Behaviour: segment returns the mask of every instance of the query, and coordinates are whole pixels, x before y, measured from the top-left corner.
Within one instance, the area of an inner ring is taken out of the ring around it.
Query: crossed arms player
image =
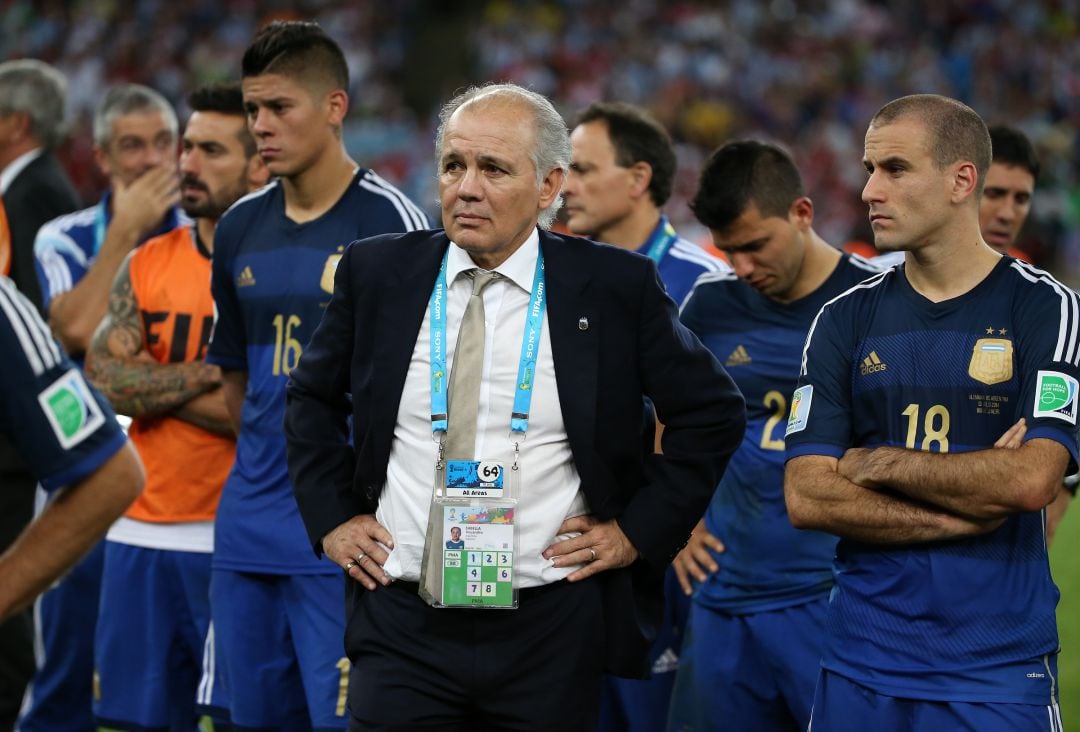
[[[1077,458],[1076,411],[1080,356],[1074,330],[1080,310],[1078,297],[1044,272],[990,249],[979,234],[978,203],[990,156],[990,139],[982,120],[968,107],[945,97],[918,94],[886,104],[872,120],[866,136],[864,162],[869,178],[863,193],[879,250],[905,250],[905,264],[872,278],[825,305],[810,330],[787,430],[786,503],[793,525],[837,533],[836,584],[827,616],[827,637],[811,720],[816,731],[864,725],[892,728],[1037,729],[1057,718],[1055,605],[1059,596],[1048,573],[1043,509],[1055,496],[1067,466]]]

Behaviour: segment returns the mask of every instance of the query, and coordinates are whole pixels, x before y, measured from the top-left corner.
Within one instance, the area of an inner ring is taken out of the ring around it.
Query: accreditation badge
[[[514,585],[514,560],[516,552],[516,484],[517,470],[510,471],[514,479],[507,481],[503,465],[496,461],[447,461],[442,470],[436,469],[436,488],[430,512],[422,565],[421,596],[434,607],[509,609],[517,608],[517,592]]]

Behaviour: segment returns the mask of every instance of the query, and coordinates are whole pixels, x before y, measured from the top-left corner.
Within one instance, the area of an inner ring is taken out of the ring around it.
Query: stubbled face
[[[268,73],[244,78],[241,83],[249,130],[255,138],[258,151],[272,175],[288,178],[302,173],[312,167],[329,146],[339,144],[336,131],[348,108],[341,105],[341,93],[315,94],[291,76]]]
[[[496,266],[503,261],[527,239],[537,224],[539,213],[556,199],[562,182],[562,170],[554,169],[538,186],[535,168],[530,155],[535,145],[535,124],[530,110],[522,104],[502,101],[480,102],[465,105],[454,113],[445,127],[440,160],[438,184],[443,225],[450,239],[469,253],[478,264]]]
[[[191,217],[218,219],[229,206],[248,191],[248,160],[240,135],[246,134],[244,117],[214,112],[193,112],[182,138],[182,151],[180,157],[181,189],[181,206]]]
[[[1022,227],[1030,212],[1035,183],[1034,176],[1025,167],[994,163],[989,168],[980,205],[980,227],[984,240],[995,249],[1003,252],[1014,244]]]
[[[116,117],[112,123],[112,135],[107,147],[96,150],[96,158],[103,173],[115,183],[127,186],[153,168],[166,167],[175,171],[177,166],[176,145],[176,136],[161,112],[155,110],[134,113]]]
[[[941,170],[931,156],[928,131],[923,123],[913,118],[902,118],[882,126],[870,126],[865,137],[864,164],[869,176],[861,197],[869,205],[869,215],[877,248],[883,251],[912,250],[919,249],[931,242],[952,215],[950,200],[954,165]]]
[[[737,275],[760,293],[772,299],[785,301],[800,273],[805,255],[804,224],[793,215],[762,217],[757,205],[751,201],[741,215],[724,230],[712,230],[714,245],[723,252]]]
[[[568,227],[574,234],[591,236],[603,242],[605,232],[620,223],[633,212],[633,200],[630,190],[634,183],[633,172],[617,163],[615,149],[610,139],[607,125],[599,120],[577,126],[571,134],[572,160],[564,191]]]

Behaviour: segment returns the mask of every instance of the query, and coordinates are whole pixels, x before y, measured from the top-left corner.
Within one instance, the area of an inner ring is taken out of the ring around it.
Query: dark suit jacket
[[[642,558],[629,568],[601,573],[607,625],[607,669],[620,675],[645,676],[647,651],[662,610],[662,575],[704,512],[727,461],[740,442],[745,423],[743,398],[715,358],[678,320],[674,303],[666,296],[651,259],[579,238],[539,233],[545,261],[550,341],[566,432],[590,510],[600,520],[615,518]],[[355,515],[374,512],[385,480],[393,430],[409,363],[448,240],[441,230],[375,237],[349,246],[340,262],[332,300],[290,380],[285,421],[289,467],[299,507],[317,553],[324,534]],[[643,448],[653,425],[642,403],[649,396],[664,427],[663,457]],[[350,395],[355,447],[347,445]],[[581,317],[588,318],[588,329],[578,327]]]
[[[38,231],[42,225],[61,215],[74,211],[80,207],[79,199],[66,173],[51,152],[45,151],[26,166],[16,177],[3,195],[3,201],[9,221],[12,246],[12,264],[10,277],[19,289],[40,309],[41,305],[41,295],[35,268],[33,250],[34,241]]]

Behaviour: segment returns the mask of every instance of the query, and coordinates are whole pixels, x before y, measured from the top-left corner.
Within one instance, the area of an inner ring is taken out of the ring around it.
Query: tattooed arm
[[[108,398],[117,412],[133,417],[154,416],[169,413],[193,399],[220,386],[221,374],[217,366],[201,362],[159,364],[145,349],[144,333],[130,277],[130,254],[120,266],[111,288],[107,313],[95,332],[86,355],[85,369],[89,378]]]

